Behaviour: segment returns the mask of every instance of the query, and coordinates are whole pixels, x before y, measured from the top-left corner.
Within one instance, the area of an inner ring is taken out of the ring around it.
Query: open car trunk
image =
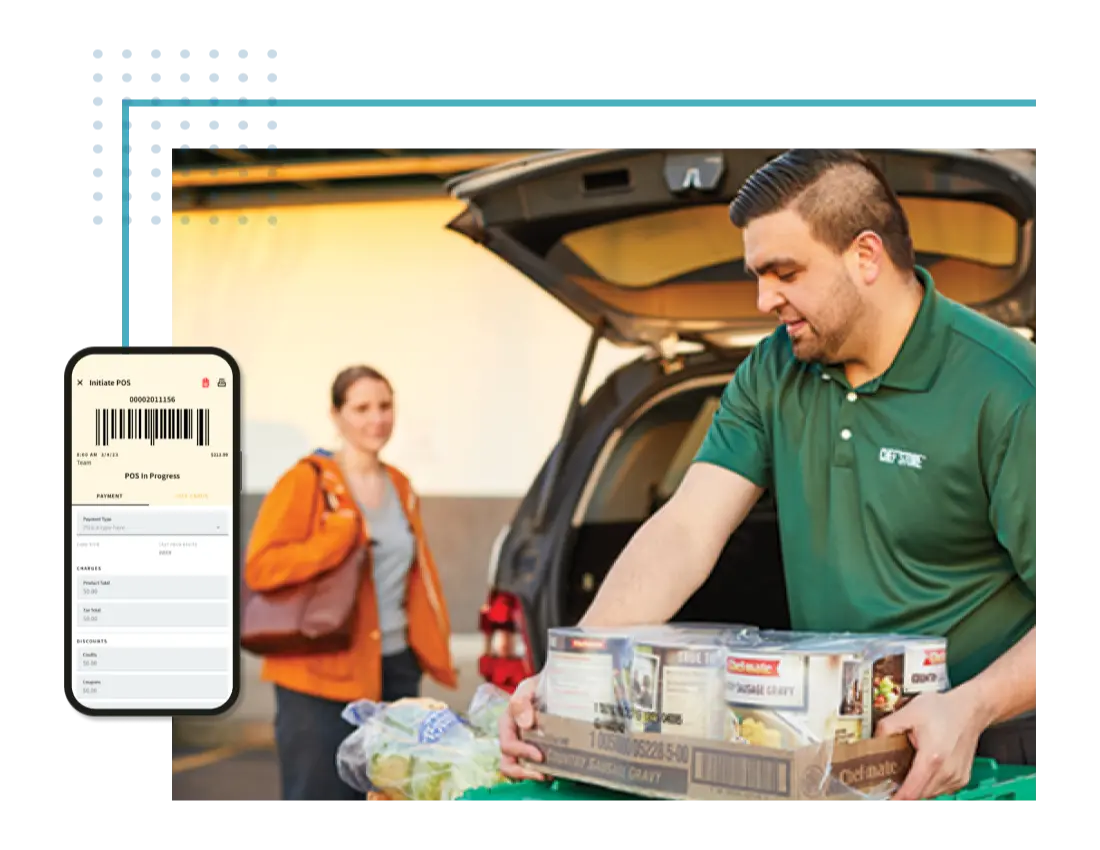
[[[747,345],[775,327],[776,319],[756,312],[756,282],[745,272],[741,232],[729,220],[728,207],[745,178],[783,150],[730,149],[715,151],[609,150],[556,152],[529,157],[454,179],[447,188],[468,206],[448,227],[480,243],[525,274],[593,327],[604,321],[604,336],[619,344],[660,346],[671,338],[691,339],[725,347]],[[931,271],[941,292],[1010,326],[1034,329],[1034,229],[1035,207],[1034,162],[1016,151],[999,153],[950,150],[865,150],[885,174],[909,217],[918,262]]]
[[[570,536],[563,551],[565,576],[563,622],[574,623],[583,615],[614,561],[641,524],[673,494],[700,444],[730,373],[724,371],[690,381],[659,397],[613,435],[595,466],[573,518]],[[771,495],[767,492],[728,542],[709,578],[672,619],[691,622],[749,622],[773,629],[790,627],[776,515]]]

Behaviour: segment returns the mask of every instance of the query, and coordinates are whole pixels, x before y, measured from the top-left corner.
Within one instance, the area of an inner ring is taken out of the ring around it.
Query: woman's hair
[[[334,380],[331,389],[331,398],[334,409],[339,411],[346,404],[348,390],[358,381],[365,378],[381,381],[393,392],[392,386],[387,378],[374,368],[364,365],[357,365],[346,368],[339,373]]]

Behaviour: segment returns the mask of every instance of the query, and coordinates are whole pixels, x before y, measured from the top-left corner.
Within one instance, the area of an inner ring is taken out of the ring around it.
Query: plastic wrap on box
[[[471,789],[492,787],[506,780],[499,772],[500,756],[497,720],[507,706],[508,694],[487,683],[477,690],[465,716],[452,711],[444,702],[424,698],[404,699],[389,703],[378,703],[364,700],[350,703],[343,712],[344,719],[356,727],[341,744],[337,754],[337,770],[343,781],[364,794],[384,794],[386,798],[398,800],[453,800]]]
[[[772,798],[878,799],[890,796],[904,778],[914,753],[905,736],[874,738],[879,721],[922,692],[947,690],[946,641],[938,637],[762,631],[749,626],[680,625],[612,630],[550,629],[548,658],[536,696],[540,721],[527,738],[545,752],[544,772],[657,798]]]
[[[587,629],[568,627],[550,629],[546,667],[540,679],[540,689],[548,714],[592,723],[598,728],[622,732],[653,720],[647,715],[654,714],[659,672],[653,664],[652,653],[664,648],[676,646],[717,649],[753,627],[736,625],[692,624],[672,624],[618,629]],[[633,717],[637,706],[639,719]]]
[[[722,706],[724,649],[712,635],[685,632],[679,634],[641,635],[633,642],[630,669],[631,693],[630,731],[637,733],[659,733],[690,737],[721,740],[728,736],[728,724]]]

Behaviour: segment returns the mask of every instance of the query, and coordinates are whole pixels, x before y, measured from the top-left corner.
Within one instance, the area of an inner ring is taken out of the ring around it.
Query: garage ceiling
[[[453,176],[533,153],[528,150],[273,149],[177,149],[173,151],[173,209],[184,209],[330,202],[384,194],[443,194],[443,183]]]

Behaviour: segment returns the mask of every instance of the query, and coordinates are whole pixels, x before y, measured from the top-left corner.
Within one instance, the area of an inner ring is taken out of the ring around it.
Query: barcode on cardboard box
[[[210,445],[210,409],[164,408],[103,408],[95,410],[95,446],[103,447],[118,441],[143,440],[152,445],[158,441],[193,440],[199,446]]]
[[[694,783],[784,797],[791,795],[790,766],[787,760],[696,748],[692,765],[692,779]]]

